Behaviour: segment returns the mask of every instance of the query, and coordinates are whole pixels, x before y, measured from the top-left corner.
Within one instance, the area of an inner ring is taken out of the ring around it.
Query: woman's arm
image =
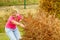
[[[24,27],[24,25],[23,24],[18,22],[14,20],[10,21],[14,24]]]

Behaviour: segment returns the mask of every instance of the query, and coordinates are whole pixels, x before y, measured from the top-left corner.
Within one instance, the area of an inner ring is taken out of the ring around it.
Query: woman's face
[[[16,17],[17,12],[15,10],[13,13],[12,11],[12,16]]]

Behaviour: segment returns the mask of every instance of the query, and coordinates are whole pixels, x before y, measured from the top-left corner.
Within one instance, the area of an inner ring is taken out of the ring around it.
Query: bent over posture
[[[10,39],[11,40],[20,40],[21,38],[21,36],[18,30],[17,25],[19,25],[24,28],[24,25],[21,23],[18,22],[22,19],[22,16],[18,14],[16,10],[15,9],[12,13],[12,14],[9,18],[5,26],[5,29],[6,33]]]

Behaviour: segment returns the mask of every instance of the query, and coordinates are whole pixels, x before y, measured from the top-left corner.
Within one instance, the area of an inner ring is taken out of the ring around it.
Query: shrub
[[[41,9],[46,11],[50,13],[48,14],[55,14],[56,17],[60,18],[60,0],[40,0],[39,6],[40,8]]]
[[[41,0],[40,2],[41,4],[41,8],[39,4],[39,9],[37,14],[36,15],[34,19],[29,13],[28,17],[25,17],[23,21],[26,22],[24,24],[26,25],[25,29],[25,33],[22,38],[22,40],[60,40],[60,20],[54,16],[57,16],[55,14],[56,12],[54,11],[58,10],[54,8],[54,5],[52,5],[56,3],[54,2],[57,2],[57,0]],[[53,4],[50,4],[52,1]],[[52,13],[54,14],[49,14]],[[41,2],[42,1],[42,4]]]

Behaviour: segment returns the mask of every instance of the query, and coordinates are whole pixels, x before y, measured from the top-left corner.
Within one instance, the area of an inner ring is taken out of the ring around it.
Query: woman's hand
[[[21,27],[25,28],[25,27],[21,22],[20,25]]]
[[[22,25],[21,23],[20,26],[24,27],[23,23]]]

